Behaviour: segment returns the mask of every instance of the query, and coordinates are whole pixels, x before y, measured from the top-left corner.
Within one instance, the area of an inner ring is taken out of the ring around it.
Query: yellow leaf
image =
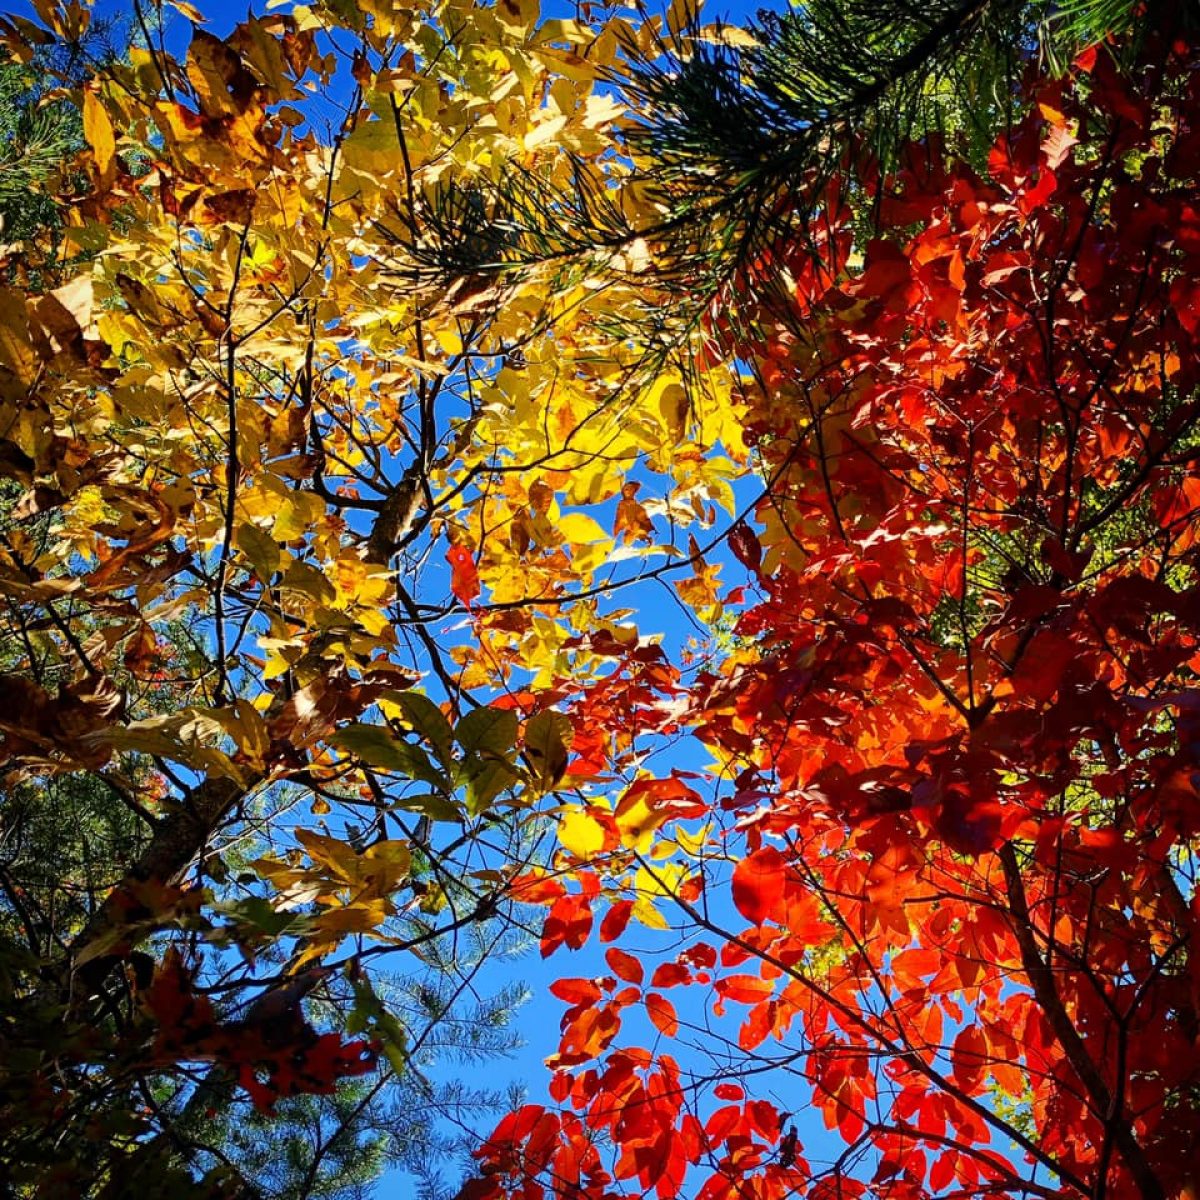
[[[233,116],[244,110],[250,99],[255,82],[242,65],[239,56],[226,42],[200,29],[195,29],[186,64],[186,72],[198,98],[202,112],[210,116]]]
[[[666,17],[667,25],[671,34],[677,36],[695,21],[698,11],[698,5],[696,0],[671,0]]]
[[[286,542],[303,537],[306,533],[311,532],[312,526],[324,512],[324,504],[319,497],[310,492],[290,492],[280,503],[272,530],[272,536],[277,541]]]
[[[677,825],[674,831],[675,844],[691,857],[697,857],[707,841],[711,828],[711,824],[707,822],[694,834]]]
[[[648,803],[647,794],[641,794],[636,797],[632,803],[623,802],[618,808],[616,822],[621,835],[622,844],[644,854],[653,841],[654,834],[667,818],[667,813],[663,810],[654,808]]]
[[[92,150],[99,174],[103,177],[108,175],[115,155],[115,138],[110,119],[102,103],[92,91],[84,91],[82,114],[84,135]]]
[[[27,308],[23,296],[14,289],[2,288],[0,292],[0,366],[6,367],[23,383],[31,383],[35,372],[35,358],[29,335]]]
[[[524,147],[527,151],[532,150],[545,143],[550,141],[566,127],[567,119],[564,115],[560,114],[541,122],[524,138]]]
[[[343,881],[351,883],[357,881],[358,875],[356,863],[358,857],[353,847],[343,840],[324,835],[311,830],[296,829],[296,837],[315,862],[328,868]]]
[[[388,917],[390,906],[385,899],[376,897],[326,911],[314,920],[313,925],[323,933],[349,934],[354,933],[370,934],[377,933]]]
[[[56,302],[70,316],[78,330],[86,335],[94,331],[93,309],[94,303],[93,279],[88,275],[81,275],[67,283],[53,290],[51,294]]]
[[[677,863],[665,863],[651,871],[644,867],[639,867],[635,875],[634,886],[642,896],[654,896],[659,895],[672,897],[677,894],[678,887],[685,874],[683,866]]]
[[[389,893],[410,876],[411,868],[411,853],[407,842],[400,840],[386,840],[374,844],[365,851],[360,860],[360,871],[370,885],[370,890],[380,894]]]
[[[238,727],[233,733],[241,748],[257,769],[262,767],[265,754],[270,746],[271,739],[266,723],[250,701],[244,698],[239,698],[236,703],[238,719]]]
[[[648,897],[640,896],[635,901],[631,910],[633,919],[646,928],[664,931],[669,929],[670,925]]]
[[[569,543],[576,545],[611,541],[600,525],[592,518],[583,514],[571,513],[560,518],[555,523],[557,529]]]
[[[538,0],[498,0],[494,11],[502,27],[519,36],[524,34],[537,20],[539,7]]]
[[[571,853],[582,859],[589,860],[603,849],[605,841],[605,829],[587,808],[581,806],[568,809],[559,822],[558,837],[560,844]]]
[[[537,33],[537,41],[541,44],[559,41],[564,41],[574,44],[586,44],[592,36],[589,30],[574,19],[564,18],[551,18],[542,24]]]
[[[706,27],[697,34],[697,40],[742,49],[756,49],[760,43],[748,30],[728,25],[723,25],[719,27]]]
[[[251,17],[236,31],[237,47],[248,64],[269,87],[273,98],[290,99],[296,96],[295,90],[287,80],[282,45],[257,18]]]
[[[168,4],[191,22],[198,25],[207,23],[207,18],[196,8],[185,0],[167,0]]]
[[[720,563],[706,563],[702,557],[694,536],[689,535],[689,555],[693,560],[693,574],[690,578],[676,580],[675,586],[681,598],[705,619],[712,619],[720,611],[718,588]]]

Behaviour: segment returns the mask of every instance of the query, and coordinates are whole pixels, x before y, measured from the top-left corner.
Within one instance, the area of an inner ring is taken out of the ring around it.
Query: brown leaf
[[[254,99],[258,84],[253,74],[244,66],[239,55],[225,41],[196,28],[188,55],[186,70],[197,96],[201,110],[207,116],[235,116],[245,111]]]

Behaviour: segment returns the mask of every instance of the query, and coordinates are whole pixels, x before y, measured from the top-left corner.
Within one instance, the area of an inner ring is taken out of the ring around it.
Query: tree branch
[[[1021,953],[1022,963],[1035,997],[1071,1067],[1091,1098],[1095,1109],[1109,1131],[1144,1200],[1165,1200],[1166,1195],[1130,1125],[1121,1115],[1122,1097],[1111,1092],[1100,1071],[1091,1058],[1059,995],[1052,970],[1039,952],[1015,848],[1009,841],[998,852],[1004,874],[1014,932]]]

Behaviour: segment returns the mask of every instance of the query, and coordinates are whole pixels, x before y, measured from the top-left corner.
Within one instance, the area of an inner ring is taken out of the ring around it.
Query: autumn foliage
[[[184,0],[163,6],[155,36],[143,19],[125,53],[87,63],[88,7],[50,0],[0,21],[3,54],[48,73],[47,87],[79,117],[79,149],[49,182],[61,234],[6,243],[0,251],[0,770],[0,1110],[3,1180],[37,1195],[241,1195],[252,1186],[204,1132],[214,1093],[251,1119],[292,1095],[325,1095],[370,1072],[373,1091],[410,1074],[462,999],[486,949],[515,928],[513,879],[540,861],[574,732],[552,684],[568,660],[578,683],[605,674],[612,653],[639,655],[638,633],[603,596],[619,552],[629,579],[733,504],[730,461],[706,452],[737,434],[725,371],[691,397],[668,366],[647,379],[640,346],[612,340],[611,323],[636,300],[646,253],[635,235],[654,207],[621,186],[632,167],[615,149],[620,106],[596,82],[645,32],[623,20],[542,20],[533,3],[323,4],[249,15],[221,36]],[[611,196],[612,245],[576,247],[546,196]],[[416,1010],[399,1015],[383,997],[402,974],[427,981]],[[582,737],[571,783],[604,771],[603,747]],[[55,64],[83,62],[87,79],[54,77]],[[637,491],[653,479],[660,499],[643,503]]]
[[[0,861],[0,1163],[29,1195],[245,1195],[246,1184],[190,1131],[214,1086],[264,1114],[288,1096],[333,1094],[344,1080],[402,1077],[448,1007],[419,1027],[388,1008],[385,968],[435,972],[476,929],[535,928],[562,1031],[547,1083],[480,1140],[461,1200],[605,1200],[626,1194],[720,1200],[1066,1196],[1176,1200],[1200,1188],[1200,970],[1196,966],[1200,623],[1196,531],[1200,500],[1200,63],[1194,43],[1148,19],[1136,46],[1100,44],[1057,77],[1031,63],[1012,119],[988,153],[967,153],[952,130],[881,167],[859,146],[821,186],[797,178],[776,201],[808,218],[745,264],[695,323],[664,310],[658,280],[679,278],[653,185],[614,90],[627,63],[685,27],[685,4],[652,21],[543,19],[528,2],[322,3],[245,19],[225,38],[195,26],[178,53],[141,41],[73,92],[87,148],[62,170],[63,243],[4,246],[0,349],[0,831],[24,848],[30,813],[67,793],[121,832],[101,870],[73,863],[47,884],[16,851]],[[49,1],[0,25],[9,54],[80,39],[88,10]],[[664,589],[696,637],[681,650],[654,603]]]
[[[596,916],[610,974],[555,985],[566,1006],[551,1107],[530,1105],[501,1124],[483,1149],[471,1197],[609,1196],[616,1191],[718,1197],[1190,1196],[1199,1176],[1195,861],[1198,632],[1195,556],[1200,215],[1200,77],[1193,45],[1149,35],[1136,64],[1121,70],[1105,46],[1086,54],[1064,80],[1033,80],[1028,112],[975,167],[938,144],[912,146],[900,171],[866,180],[878,223],[864,244],[841,192],[830,190],[810,241],[778,246],[766,268],[790,272],[791,306],[765,305],[739,350],[757,376],[744,426],[769,483],[753,517],[729,541],[760,597],[738,617],[735,649],[687,689],[686,715],[729,779],[714,801],[671,779],[648,784],[657,846],[631,836],[622,819],[634,798],[585,810],[586,831],[563,830],[565,883],[530,891],[550,907],[544,951],[582,944]],[[626,924],[630,901],[655,905],[672,932],[662,953],[641,955]],[[813,1104],[839,1142],[807,1145],[800,1110]]]

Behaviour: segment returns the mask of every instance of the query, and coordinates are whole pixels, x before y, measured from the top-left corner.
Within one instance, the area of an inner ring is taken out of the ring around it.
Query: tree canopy
[[[414,1126],[367,1107],[392,1094],[435,1104],[430,1053],[496,1054],[514,994],[471,1002],[500,955],[528,930],[554,965],[559,1050],[492,1132],[481,1129],[461,1200],[1190,1196],[1197,1180],[1198,45],[1186,10],[977,4],[873,18],[834,2],[761,19],[747,30],[703,25],[686,4],[661,17],[544,18],[527,0],[331,1],[252,14],[222,37],[179,0],[79,76],[89,10],[44,0],[35,20],[3,17],[6,50],[71,62],[43,101],[77,111],[82,141],[45,180],[62,220],[5,247],[0,291],[0,1155],[15,1195],[319,1195],[363,1183]]]

